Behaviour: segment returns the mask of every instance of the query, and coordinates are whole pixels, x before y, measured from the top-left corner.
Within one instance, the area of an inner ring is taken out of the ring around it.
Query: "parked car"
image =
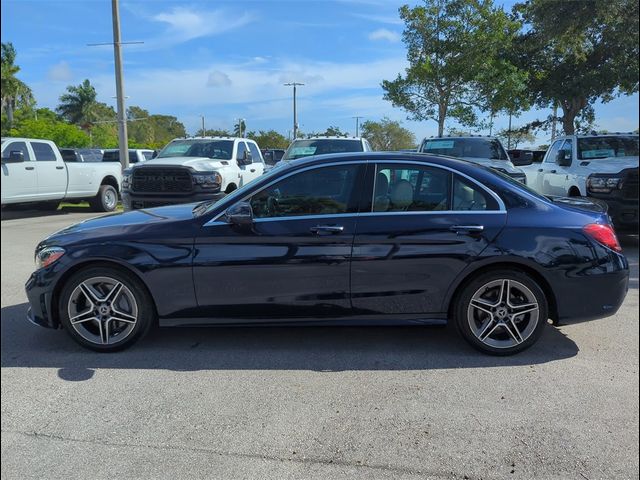
[[[264,168],[264,162],[256,142],[245,138],[223,137],[198,137],[175,139],[162,149],[155,159],[136,165],[124,172],[122,197],[125,210],[222,198],[226,194],[262,175]]]
[[[324,325],[366,323],[393,325],[443,323],[450,319],[469,343],[484,352],[501,355],[516,353],[530,347],[540,338],[549,318],[564,322],[603,317],[616,313],[628,291],[629,267],[604,210],[585,199],[549,200],[503,174],[462,160],[429,155],[380,152],[319,156],[293,161],[242,187],[221,200],[136,211],[89,220],[67,228],[43,240],[35,249],[38,267],[26,284],[30,320],[45,327],[63,328],[81,345],[101,352],[129,347],[157,323],[161,326],[296,324]]]
[[[315,155],[354,152],[365,152],[372,151],[368,141],[361,137],[318,136],[307,139],[297,139],[293,141],[287,149],[281,160],[276,165],[283,165],[292,160]]]
[[[512,149],[507,151],[508,155],[512,162],[516,166],[527,166],[533,163],[537,164],[541,163],[546,153],[546,150],[522,149]]]
[[[264,171],[266,172],[274,166],[281,160],[285,153],[285,149],[263,149],[261,152],[265,163],[265,167]]]
[[[609,213],[617,229],[637,232],[639,224],[638,208],[639,192],[639,135],[631,133],[626,134],[582,135],[570,135],[557,138],[551,145],[542,163],[523,167],[528,177],[530,186],[544,195],[567,196],[587,196],[605,201],[609,207]]]
[[[478,136],[448,136],[444,137],[437,137],[425,138],[417,151],[424,153],[443,155],[459,158],[475,163],[495,169],[510,176],[518,181],[526,184],[526,175],[523,170],[513,165],[500,141],[496,138],[492,137]]]
[[[134,164],[143,162],[149,160],[153,159],[156,152],[150,149],[129,149],[128,152],[129,160],[129,164]],[[120,154],[119,149],[106,149],[103,154],[102,161],[107,162],[120,162]]]
[[[59,150],[65,162],[98,162],[102,161],[103,153],[100,149],[74,148],[60,148]]]
[[[2,138],[2,174],[1,197],[3,206],[7,205],[37,202],[38,206],[49,209],[57,209],[61,201],[88,200],[95,211],[114,211],[117,205],[121,176],[120,165],[106,164],[94,162],[65,162],[54,142],[46,140],[26,138]]]

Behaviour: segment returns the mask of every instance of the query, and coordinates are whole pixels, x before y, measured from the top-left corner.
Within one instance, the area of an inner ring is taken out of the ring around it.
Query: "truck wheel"
[[[118,199],[118,194],[116,190],[113,186],[109,185],[101,185],[96,197],[90,201],[90,203],[94,211],[101,212],[110,212],[115,210],[117,205]]]

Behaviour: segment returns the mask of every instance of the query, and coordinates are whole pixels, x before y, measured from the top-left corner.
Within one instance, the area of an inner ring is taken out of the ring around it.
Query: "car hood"
[[[161,223],[185,221],[190,221],[194,218],[192,212],[196,203],[192,203],[138,210],[122,213],[110,214],[86,220],[65,228],[54,233],[41,242],[39,248],[43,246],[61,245],[85,240],[89,237],[93,240],[98,238],[115,237],[122,235],[130,236],[145,231],[154,226]]]
[[[470,162],[479,164],[488,167],[496,169],[500,169],[505,171],[510,174],[517,173],[525,173],[519,168],[514,166],[511,161],[505,160],[494,160],[486,158],[470,157],[456,157]]]
[[[157,158],[149,160],[138,166],[132,168],[149,168],[159,166],[175,166],[188,167],[197,171],[211,171],[226,167],[231,163],[231,160],[223,160],[213,159],[206,157],[169,157],[165,158]]]
[[[578,161],[581,167],[594,173],[617,173],[628,168],[639,168],[639,157],[626,156],[628,157],[609,157],[600,159],[584,160]]]

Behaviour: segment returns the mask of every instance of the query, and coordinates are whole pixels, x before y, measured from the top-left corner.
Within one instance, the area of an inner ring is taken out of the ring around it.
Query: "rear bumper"
[[[218,200],[224,197],[226,193],[220,192],[196,192],[186,195],[148,194],[138,194],[134,192],[122,191],[122,202],[124,210],[159,207],[160,206],[180,204],[193,203],[210,200]]]

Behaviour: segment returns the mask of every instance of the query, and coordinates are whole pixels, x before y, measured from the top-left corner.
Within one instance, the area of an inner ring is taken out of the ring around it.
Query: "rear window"
[[[309,140],[297,140],[288,148],[282,159],[285,160],[292,160],[309,156],[334,153],[363,152],[362,142],[360,140],[322,139],[311,139]]]
[[[64,162],[74,162],[78,161],[77,158],[75,151],[71,150],[61,149],[60,152]]]
[[[588,160],[614,157],[635,156],[639,156],[639,137],[627,136],[605,136],[601,137],[578,138],[578,158],[582,160]]]
[[[499,160],[509,160],[499,140],[488,138],[435,138],[425,140],[420,148],[422,152],[456,157],[481,158]]]

